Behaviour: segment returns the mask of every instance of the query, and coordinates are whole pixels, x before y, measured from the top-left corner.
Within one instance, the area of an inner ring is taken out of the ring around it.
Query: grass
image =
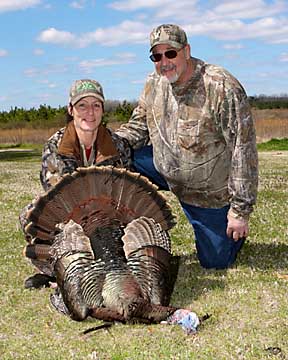
[[[43,145],[44,144],[30,143],[23,143],[11,144],[7,143],[9,144],[0,144],[0,150],[4,151],[8,151],[12,150],[17,151],[17,150],[22,151],[26,150],[29,151],[42,151]]]
[[[233,267],[224,271],[206,270],[200,267],[196,257],[193,232],[190,226],[184,217],[175,198],[170,194],[165,193],[179,222],[171,233],[174,255],[180,256],[179,272],[171,302],[174,305],[190,308],[200,315],[207,313],[212,315],[195,336],[186,336],[178,326],[156,325],[116,325],[109,329],[82,335],[83,330],[101,323],[89,318],[81,323],[75,322],[52,310],[48,300],[52,289],[25,290],[23,286],[24,279],[34,272],[33,267],[21,256],[25,241],[18,224],[19,210],[41,191],[39,181],[40,157],[27,152],[26,157],[18,158],[16,152],[0,160],[0,211],[1,215],[0,230],[0,274],[1,288],[0,347],[1,359],[56,359],[111,359],[115,360],[130,359],[212,359],[220,360],[235,359],[288,359],[288,301],[287,292],[288,278],[288,236],[287,223],[288,201],[288,174],[287,170],[288,152],[278,150],[277,152],[259,152],[260,178],[258,203],[251,218],[250,235]]]
[[[288,151],[288,138],[280,139],[276,139],[274,138],[266,142],[258,144],[257,147],[259,151]]]
[[[21,161],[34,161],[38,163],[39,165],[39,157],[41,156],[43,145],[39,144],[17,144],[15,145],[0,145],[0,161],[12,161],[16,162]]]

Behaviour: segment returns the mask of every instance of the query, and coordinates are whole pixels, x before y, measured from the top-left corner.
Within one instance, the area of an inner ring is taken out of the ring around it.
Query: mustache
[[[176,69],[176,66],[174,64],[171,64],[167,65],[161,65],[160,70],[162,72],[174,70]]]

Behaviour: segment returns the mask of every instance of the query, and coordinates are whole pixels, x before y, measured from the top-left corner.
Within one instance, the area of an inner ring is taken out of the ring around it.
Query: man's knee
[[[225,258],[217,256],[213,256],[209,258],[209,259],[198,256],[199,261],[202,267],[208,269],[215,269],[219,270],[222,269],[226,269],[233,265],[233,264],[236,260],[236,256],[227,258]]]
[[[220,252],[219,249],[215,248],[212,251],[210,246],[209,250],[204,248],[197,250],[199,261],[202,267],[209,269],[226,269],[232,266],[235,262],[237,258],[237,255],[241,248],[244,240],[240,240],[240,242],[236,243],[234,241],[226,240],[224,243],[223,247]]]

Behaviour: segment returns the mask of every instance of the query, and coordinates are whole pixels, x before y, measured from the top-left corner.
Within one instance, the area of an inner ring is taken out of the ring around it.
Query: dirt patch
[[[30,149],[23,149],[11,148],[7,148],[5,149],[0,149],[0,152],[32,152],[36,150]]]
[[[287,158],[288,160],[288,151],[262,151],[258,153],[259,157],[264,158],[276,158],[274,157],[281,158]]]

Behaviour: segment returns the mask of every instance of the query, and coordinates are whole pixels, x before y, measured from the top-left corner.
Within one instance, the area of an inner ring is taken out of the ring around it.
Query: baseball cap
[[[97,81],[88,79],[83,79],[79,80],[76,80],[72,85],[70,89],[69,100],[69,104],[70,102],[74,106],[78,101],[87,96],[92,96],[98,99],[102,102],[104,103],[104,96],[102,86]]]
[[[159,44],[168,44],[177,49],[179,49],[183,47],[187,44],[187,37],[185,31],[177,25],[171,24],[163,24],[153,29],[150,35],[150,47],[151,45],[150,51],[151,51],[153,47]]]

